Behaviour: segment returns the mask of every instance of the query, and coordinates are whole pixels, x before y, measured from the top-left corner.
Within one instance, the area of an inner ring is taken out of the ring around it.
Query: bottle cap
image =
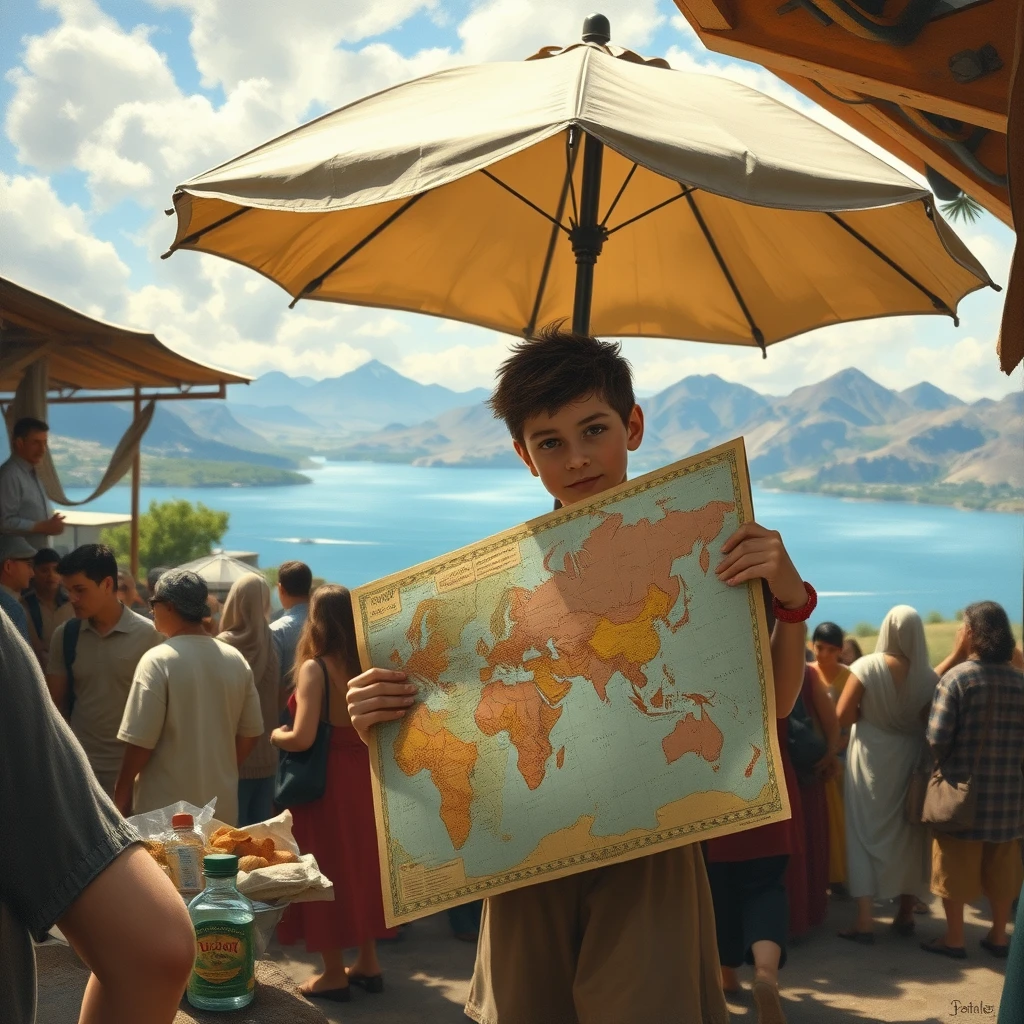
[[[203,859],[204,874],[209,877],[232,877],[238,874],[238,856],[234,854],[227,854],[221,853],[205,855]]]
[[[171,820],[172,828],[187,828],[191,829],[194,828],[194,820],[192,815],[188,813],[178,813],[173,815]]]

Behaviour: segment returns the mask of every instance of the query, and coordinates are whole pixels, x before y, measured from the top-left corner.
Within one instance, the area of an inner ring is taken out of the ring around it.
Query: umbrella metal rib
[[[561,223],[561,214],[555,217],[530,200],[486,169],[481,169],[481,173],[514,196],[536,212],[554,224],[556,228],[561,230],[568,234],[570,229]]]
[[[571,132],[567,135],[566,158],[566,173],[560,193],[556,214],[553,220],[544,261],[530,318],[523,331],[524,337],[531,338],[536,330],[536,324],[551,268],[566,203],[570,189],[575,166],[575,161],[578,150],[578,146],[572,146]]]
[[[693,188],[683,192],[692,213],[706,240],[751,330],[753,339],[761,349],[763,358],[767,357],[765,341],[763,333],[757,325],[699,209],[692,195]]]
[[[174,253],[181,246],[193,244],[209,232],[230,222],[253,209],[252,207],[242,207],[241,209],[234,211],[201,229],[185,237],[179,242],[172,245],[160,258],[165,260]]]
[[[413,196],[373,229],[321,274],[314,278],[298,292],[289,304],[289,309],[293,308],[299,300],[319,288],[327,278],[378,236],[428,193],[422,192]]]
[[[945,302],[920,283],[914,277],[876,246],[868,240],[836,214],[828,211],[827,216],[833,221],[916,288],[929,299],[935,309],[944,311],[953,318],[954,326],[959,326],[959,318],[948,306]]]

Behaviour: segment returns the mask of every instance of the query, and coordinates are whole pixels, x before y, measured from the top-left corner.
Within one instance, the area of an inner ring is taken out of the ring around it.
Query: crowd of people
[[[34,473],[45,423],[15,425],[15,470],[0,469],[0,493],[26,504],[16,515],[3,510],[0,540],[0,742],[32,784],[29,799],[6,771],[0,787],[0,816],[52,830],[61,821],[75,834],[42,855],[0,847],[0,929],[40,940],[55,921],[93,970],[82,1021],[132,1020],[171,1021],[191,960],[184,949],[188,919],[138,851],[124,817],[184,800],[202,807],[215,797],[217,817],[231,825],[263,821],[275,812],[273,780],[280,752],[302,752],[328,736],[327,778],[322,796],[293,807],[295,838],[334,883],[335,901],[291,905],[279,927],[279,940],[321,955],[324,968],[302,986],[308,997],[347,1001],[354,986],[377,995],[385,988],[376,942],[393,936],[384,922],[367,744],[375,726],[400,719],[415,702],[416,683],[397,667],[360,669],[350,595],[343,586],[314,587],[310,567],[295,561],[281,565],[276,588],[282,613],[273,618],[270,585],[255,571],[236,580],[221,608],[194,571],[160,567],[136,581],[103,545],[89,544],[58,557],[45,543],[60,528]],[[791,816],[786,820],[504,893],[452,915],[453,931],[478,945],[466,1014],[479,1022],[728,1021],[726,997],[740,990],[743,966],[753,966],[752,997],[760,1024],[784,1022],[778,982],[790,944],[823,924],[830,898],[852,900],[850,924],[838,934],[855,945],[873,944],[878,901],[891,901],[895,939],[914,935],[929,892],[942,899],[946,927],[919,944],[927,954],[965,959],[964,906],[985,895],[992,915],[982,952],[1000,960],[1012,954],[1006,929],[1024,877],[1024,661],[1003,608],[989,601],[967,606],[953,652],[933,670],[920,616],[904,604],[885,615],[874,652],[865,655],[837,624],[825,621],[806,633],[817,595],[796,570],[779,534],[748,522],[725,541],[714,573],[725,586],[761,585],[769,615],[775,726]],[[634,399],[628,365],[613,345],[555,330],[518,345],[501,369],[492,404],[525,464],[561,506],[593,496],[625,479],[627,454],[643,441],[643,416]],[[120,945],[139,932],[121,908],[97,907],[97,892],[108,896],[115,878],[124,903],[161,929],[157,958],[131,950],[132,976],[97,949],[102,928],[123,927]],[[0,992],[0,1011],[31,1005],[23,984]],[[1024,995],[1007,982],[1014,1013],[1024,1014]],[[912,799],[917,779],[925,781],[921,806]]]

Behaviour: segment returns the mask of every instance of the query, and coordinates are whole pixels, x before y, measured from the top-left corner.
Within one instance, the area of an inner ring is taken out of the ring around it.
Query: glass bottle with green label
[[[235,1010],[246,1006],[254,999],[254,913],[252,903],[237,891],[235,884],[238,868],[238,857],[232,854],[215,854],[204,857],[203,864],[206,888],[188,905],[196,936],[196,957],[187,992],[189,1003],[196,1008],[210,1010]]]

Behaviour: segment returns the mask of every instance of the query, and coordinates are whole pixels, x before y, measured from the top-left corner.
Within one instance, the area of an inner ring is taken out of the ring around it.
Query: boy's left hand
[[[773,595],[784,607],[796,609],[806,606],[807,596],[802,579],[793,564],[777,531],[768,530],[755,523],[746,523],[727,539],[722,548],[722,559],[715,571],[721,581],[731,586],[761,578],[766,581]]]

